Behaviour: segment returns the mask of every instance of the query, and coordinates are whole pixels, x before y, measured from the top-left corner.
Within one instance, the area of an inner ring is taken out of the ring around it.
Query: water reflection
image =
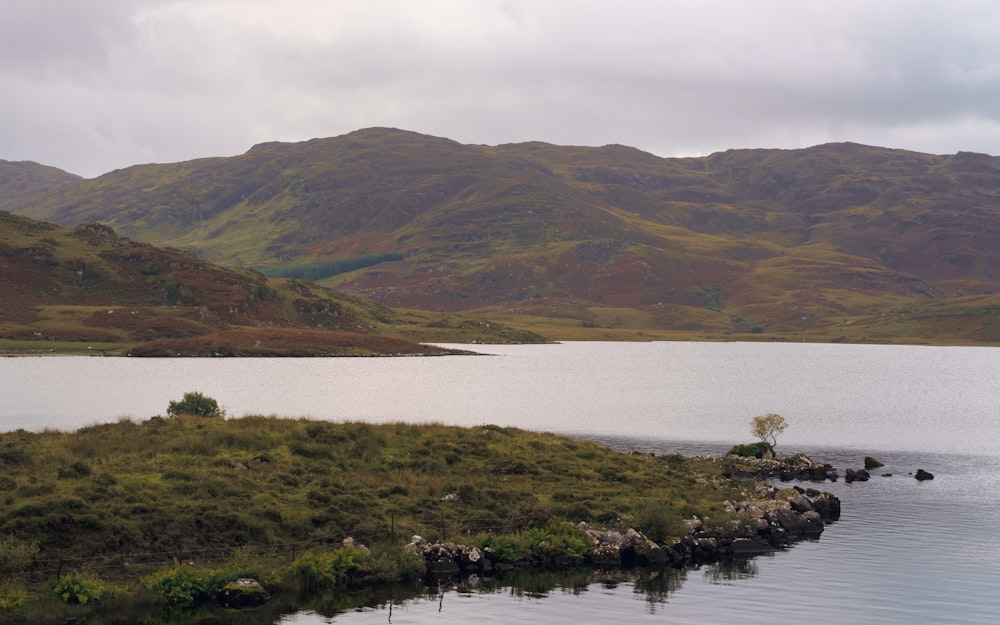
[[[734,581],[748,579],[757,576],[759,570],[756,562],[753,558],[748,560],[728,561],[723,561],[710,565],[704,567],[704,576],[706,580],[712,583],[719,584]]]
[[[519,612],[524,612],[524,603],[532,604],[537,612],[544,612],[546,623],[572,622],[581,614],[579,607],[569,608],[561,599],[592,605],[591,610],[623,610],[622,602],[643,601],[648,613],[659,613],[694,571],[702,571],[705,577],[715,583],[746,579],[757,575],[757,567],[753,560],[736,562],[722,562],[691,569],[631,569],[596,570],[589,568],[558,570],[517,569],[491,577],[433,578],[424,582],[315,593],[277,591],[269,602],[256,608],[237,610],[208,605],[187,609],[106,604],[95,612],[63,606],[50,615],[33,615],[32,622],[48,625],[72,621],[79,625],[178,625],[182,624],[275,625],[357,622],[400,623],[419,622],[433,612],[444,623],[464,623],[470,618],[480,618],[485,605],[482,600],[491,595],[500,600],[506,595]]]

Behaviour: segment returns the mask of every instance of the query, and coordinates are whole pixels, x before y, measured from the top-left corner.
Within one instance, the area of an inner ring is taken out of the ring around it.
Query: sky
[[[973,150],[1000,156],[1000,3],[989,0],[161,0],[0,0],[0,159],[34,161],[88,177],[136,164],[242,154],[256,143],[330,137],[373,126],[395,127],[478,145],[538,141],[564,145],[625,144],[663,156],[700,156],[733,148],[801,148],[838,140],[939,154]]]

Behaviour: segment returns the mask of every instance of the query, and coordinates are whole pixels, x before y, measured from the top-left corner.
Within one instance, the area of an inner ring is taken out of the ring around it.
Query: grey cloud
[[[256,142],[330,136],[366,126],[390,125],[479,144],[531,140],[590,145],[625,143],[663,155],[702,154],[732,147],[801,147],[829,140],[847,140],[940,152],[967,149],[1000,153],[1000,41],[1000,8],[991,3],[957,0],[945,4],[910,0],[844,0],[834,3],[716,0],[668,3],[650,0],[496,0],[471,3],[460,0],[367,0],[363,4],[299,1],[254,19],[272,0],[178,2],[173,0],[119,1],[35,0],[0,10],[0,80],[14,97],[0,99],[0,118],[13,121],[0,132],[0,158],[37,160],[89,175],[134,163],[240,153]]]

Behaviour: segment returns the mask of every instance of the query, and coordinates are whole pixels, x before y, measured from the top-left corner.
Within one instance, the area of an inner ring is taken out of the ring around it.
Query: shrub
[[[57,595],[66,603],[75,603],[83,605],[91,602],[100,600],[106,591],[104,584],[99,580],[88,574],[75,572],[64,575],[58,582],[54,588]]]
[[[33,559],[39,552],[39,545],[37,541],[28,542],[12,537],[0,539],[0,579],[9,577],[13,578],[24,571],[30,566]]]
[[[423,556],[418,553],[396,547],[376,546],[372,548],[370,557],[359,563],[357,570],[365,582],[373,583],[389,583],[420,579],[426,572],[426,563]]]
[[[655,542],[661,544],[665,543],[669,538],[682,536],[687,533],[687,528],[679,514],[673,511],[665,502],[654,502],[643,507],[639,512],[637,518],[638,529]]]
[[[17,610],[23,606],[29,595],[27,588],[20,582],[8,579],[0,578],[0,612]]]
[[[551,557],[560,555],[583,556],[593,550],[593,543],[587,534],[582,530],[570,523],[551,520],[539,525],[526,529],[514,535],[483,534],[476,537],[473,542],[477,547],[493,549],[502,560],[516,562],[530,556]]]
[[[189,605],[197,602],[204,598],[209,589],[208,574],[185,565],[176,565],[173,569],[152,574],[143,579],[144,585],[172,605]]]
[[[771,445],[762,441],[752,443],[734,445],[726,454],[745,458],[749,457],[758,458],[762,458],[773,450]]]
[[[334,587],[344,584],[347,580],[348,574],[354,571],[361,563],[369,561],[369,551],[352,548],[341,548],[328,553],[316,554],[310,551],[306,552],[288,567],[287,576],[296,578],[305,589],[316,589]]]
[[[91,472],[90,466],[81,461],[76,461],[65,467],[59,467],[57,470],[57,474],[60,479],[63,479],[89,476]]]
[[[182,401],[170,401],[167,411],[169,416],[188,415],[211,418],[223,417],[224,413],[220,408],[216,400],[206,396],[199,392],[189,392],[184,394]]]

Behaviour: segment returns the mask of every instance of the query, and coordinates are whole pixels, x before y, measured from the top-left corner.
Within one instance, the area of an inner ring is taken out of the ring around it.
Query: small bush
[[[28,598],[29,594],[28,590],[21,582],[8,579],[0,578],[0,612],[17,610],[22,607]]]
[[[175,605],[191,605],[203,599],[209,590],[208,574],[185,565],[176,565],[173,569],[152,574],[143,579],[143,584],[148,588],[156,593],[168,603]]]
[[[37,541],[25,541],[12,537],[0,538],[0,579],[15,577],[28,569],[32,561],[37,555],[39,551],[39,545]]]
[[[665,543],[669,538],[682,536],[687,533],[687,528],[682,518],[665,503],[661,502],[655,502],[647,505],[639,511],[637,521],[638,528],[649,538],[655,542],[661,544]]]
[[[61,467],[57,469],[57,474],[60,479],[64,479],[89,476],[91,473],[91,467],[82,461],[76,461],[65,467]]]
[[[224,417],[224,413],[220,408],[216,400],[206,396],[199,392],[189,392],[184,394],[182,401],[170,401],[167,411],[168,415],[174,417],[180,415],[189,415],[210,418]]]
[[[54,588],[55,592],[64,602],[84,605],[88,603],[100,600],[106,591],[105,585],[99,580],[89,574],[81,573],[68,573],[61,578]]]
[[[358,565],[357,571],[366,583],[390,583],[421,579],[426,572],[426,563],[422,555],[396,547],[376,547],[372,549],[370,556]]]
[[[771,445],[765,442],[760,441],[754,443],[734,445],[726,454],[741,457],[763,458],[770,453],[773,453]]]
[[[551,557],[562,555],[584,556],[593,549],[593,543],[585,532],[570,523],[551,520],[543,524],[529,528],[513,535],[482,534],[474,539],[474,544],[481,548],[492,548],[502,560],[516,562],[530,556]]]
[[[331,552],[316,554],[310,551],[306,552],[287,568],[287,576],[297,578],[302,587],[308,589],[318,589],[336,587],[344,584],[347,580],[349,574],[358,568],[360,564],[368,561],[370,556],[369,552],[363,550],[351,548],[342,548]]]

